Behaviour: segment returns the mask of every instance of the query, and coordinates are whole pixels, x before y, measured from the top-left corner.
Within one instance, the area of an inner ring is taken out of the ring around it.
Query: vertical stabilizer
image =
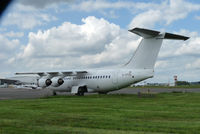
[[[146,69],[153,69],[155,65],[155,64],[159,51],[160,50],[163,39],[170,39],[183,40],[187,40],[189,37],[168,33],[162,33],[158,31],[151,30],[147,29],[135,28],[131,30],[128,30],[138,35],[143,37],[143,38],[140,43],[133,56],[130,60],[125,66],[127,68]]]

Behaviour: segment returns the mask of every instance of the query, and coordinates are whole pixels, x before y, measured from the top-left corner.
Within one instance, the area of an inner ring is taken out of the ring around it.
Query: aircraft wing
[[[63,73],[65,75],[71,75],[84,74],[88,72],[86,71],[67,71],[63,72],[60,73]]]
[[[40,77],[49,75],[54,76],[64,75],[65,76],[70,76],[75,75],[89,73],[86,71],[82,71],[78,70],[80,71],[68,71],[54,72],[29,72],[25,73],[27,72],[23,73],[15,73],[15,75],[39,75]]]
[[[22,72],[24,73],[15,73],[15,75],[34,75],[45,76],[45,73],[43,72],[24,72],[26,73]]]

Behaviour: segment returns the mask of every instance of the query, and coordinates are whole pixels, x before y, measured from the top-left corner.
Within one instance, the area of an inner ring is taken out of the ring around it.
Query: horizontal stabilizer
[[[146,29],[140,28],[134,28],[130,30],[129,31],[138,35],[144,38],[151,38],[159,36],[158,38],[161,39],[169,39],[182,40],[186,40],[190,38],[185,36],[169,33],[165,32],[167,33],[162,33],[158,31]]]
[[[140,28],[134,28],[130,30],[129,31],[138,35],[145,38],[155,37],[159,35],[160,32],[158,31],[146,29]]]
[[[190,38],[185,36],[175,34],[167,33],[165,33],[164,39],[169,39],[182,40],[186,40]]]

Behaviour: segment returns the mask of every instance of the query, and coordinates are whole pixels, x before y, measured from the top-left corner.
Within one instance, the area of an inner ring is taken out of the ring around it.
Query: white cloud
[[[99,11],[106,9],[120,9],[122,8],[134,10],[137,9],[137,10],[140,9],[145,9],[151,7],[153,8],[155,5],[154,3],[148,2],[150,3],[138,2],[121,1],[108,2],[110,1],[100,0],[92,0],[88,1],[84,1],[79,3],[75,3],[71,5],[71,8],[75,10],[80,10],[89,12],[92,11],[97,10],[101,10]]]
[[[200,10],[200,4],[194,4],[187,2],[183,0],[177,0],[175,1],[173,0],[168,1],[164,1],[163,3],[155,5],[155,8],[153,8],[149,7],[149,9],[139,14],[135,17],[134,17],[129,25],[129,28],[136,27],[134,26],[139,26],[151,28],[155,26],[155,24],[163,23],[167,25],[168,25],[175,21],[182,19],[184,19],[190,12]]]
[[[8,39],[2,35],[0,35],[0,52],[2,53],[6,53],[11,52],[16,49],[19,45],[19,40],[15,39],[11,40]]]
[[[187,43],[183,43],[183,44],[180,48],[176,50],[175,54],[178,55],[186,55],[198,57],[200,56],[200,37],[192,37]]]
[[[200,5],[198,4],[193,4],[189,2],[183,0],[179,0],[173,1],[175,0],[170,0],[170,2],[169,6],[165,6],[163,12],[164,10],[164,14],[163,15],[165,16],[163,16],[166,21],[166,24],[169,24],[173,22],[174,21],[185,18],[189,13],[193,11],[200,10]]]
[[[14,37],[19,38],[24,36],[24,33],[22,32],[17,32],[11,31],[3,34],[7,37]]]
[[[190,12],[200,10],[200,4],[195,4],[182,0],[175,0],[177,1],[171,0],[167,0],[160,2],[162,3],[147,2],[145,3],[141,2],[119,1],[111,2],[103,0],[104,1],[97,0],[95,1],[91,0],[89,1],[85,1],[78,3],[74,3],[70,5],[71,9],[75,10],[79,10],[87,12],[98,11],[99,11],[105,16],[109,15],[110,13],[110,17],[115,17],[119,15],[115,13],[116,8],[117,9],[126,9],[131,10],[133,14],[134,14],[139,11],[143,11],[141,13],[136,15],[136,17],[134,17],[129,25],[129,28],[136,27],[134,26],[149,27],[153,27],[157,23],[163,23],[167,25],[168,25],[175,21],[182,19],[184,19]]]
[[[19,40],[15,39],[9,39],[6,37],[2,35],[0,35],[0,61],[1,71],[3,71],[7,69],[8,69],[9,65],[8,67],[7,65],[9,58],[15,57],[17,53],[19,46],[20,48],[20,44]]]
[[[129,25],[129,28],[137,27],[141,27],[150,28],[154,27],[155,23],[159,21],[160,21],[160,20],[162,16],[162,15],[161,11],[157,10],[149,10],[149,11],[142,13],[133,18],[133,19]]]
[[[31,29],[35,27],[36,26],[44,25],[46,23],[57,19],[53,16],[51,16],[47,14],[38,13],[28,12],[25,13],[17,12],[16,13],[12,12],[13,13],[9,13],[4,19],[2,23],[4,26],[15,25],[19,27],[19,28],[26,29]]]
[[[200,59],[196,59],[196,60],[190,63],[186,64],[186,69],[200,69]]]
[[[167,1],[167,0],[161,3],[157,3],[147,2],[149,3],[138,2],[120,1],[114,2],[95,0],[97,1],[89,1],[77,2],[70,0],[57,0],[59,1],[48,0],[40,1],[36,0],[36,1],[32,0],[28,1],[24,0],[19,0],[20,4],[16,4],[16,8],[15,12],[9,14],[5,21],[4,25],[16,25],[25,29],[30,29],[36,26],[44,25],[44,24],[57,19],[55,16],[48,15],[43,13],[38,13],[37,8],[42,9],[49,5],[59,4],[61,1],[68,4],[67,9],[78,10],[89,12],[92,11],[97,10],[105,16],[113,18],[117,18],[119,16],[115,12],[116,9],[122,9],[122,8],[130,10],[134,13],[140,11],[143,13],[138,14],[134,17],[129,25],[129,29],[130,28],[137,26],[143,27],[147,27],[151,28],[155,26],[155,24],[163,23],[168,25],[177,20],[184,19],[189,13],[193,11],[200,10],[200,5],[187,2],[182,0],[178,0],[174,1],[174,0]],[[59,8],[55,8],[56,11]],[[103,10],[108,9],[110,10]]]
[[[200,16],[197,16],[196,14],[195,19],[200,20]]]
[[[30,6],[35,8],[42,9],[50,6],[55,4],[64,3],[70,3],[74,1],[75,0],[18,0],[16,1],[26,6]]]
[[[94,17],[87,17],[86,19],[82,19],[83,25],[78,25],[72,24],[68,22],[63,23],[62,25],[58,27],[54,27],[48,30],[44,31],[39,31],[35,34],[36,33],[30,33],[29,36],[29,44],[26,46],[28,47],[30,46],[38,50],[32,55],[38,57],[45,56],[53,56],[57,55],[58,56],[73,55],[78,53],[82,53],[87,51],[89,53],[94,53],[103,50],[106,43],[109,43],[110,39],[114,38],[115,37],[119,34],[119,27],[116,25],[111,23],[111,24],[103,19],[97,19]],[[31,53],[25,51],[23,55],[27,55],[27,53]],[[92,49],[94,51],[89,51]]]
[[[159,60],[161,61],[157,61],[155,65],[156,70],[158,68],[165,68],[170,64],[166,61],[165,61]]]
[[[113,10],[108,11],[110,12],[100,11],[105,17],[112,18],[114,18],[115,19],[119,17],[120,16],[116,15],[115,11]]]
[[[2,21],[3,26],[16,26],[21,29],[33,29],[34,27],[44,25],[53,21],[57,20],[58,19],[54,16],[50,14],[40,12],[40,10],[38,10],[30,6],[20,5],[22,4],[16,3],[12,6],[12,10],[6,15]]]
[[[119,64],[124,64],[124,62],[128,61],[137,45],[139,37],[135,36],[127,31],[123,31],[117,24],[110,23],[102,18],[99,19],[95,17],[91,16],[81,20],[84,23],[80,25],[73,24],[69,22],[65,22],[60,26],[51,28],[47,30],[43,31],[38,31],[37,33],[29,32],[29,41],[26,47],[23,48],[23,52],[19,53],[14,59],[10,60],[12,64],[12,62],[16,62],[20,64],[23,62],[26,67],[33,69],[38,69],[45,68],[54,69],[80,67],[100,67],[108,65]]]

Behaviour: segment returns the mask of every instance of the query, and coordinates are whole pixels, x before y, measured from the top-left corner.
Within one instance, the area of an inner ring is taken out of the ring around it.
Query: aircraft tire
[[[98,94],[107,94],[109,92],[98,92]]]
[[[57,94],[54,90],[53,92],[53,96],[56,96]]]

